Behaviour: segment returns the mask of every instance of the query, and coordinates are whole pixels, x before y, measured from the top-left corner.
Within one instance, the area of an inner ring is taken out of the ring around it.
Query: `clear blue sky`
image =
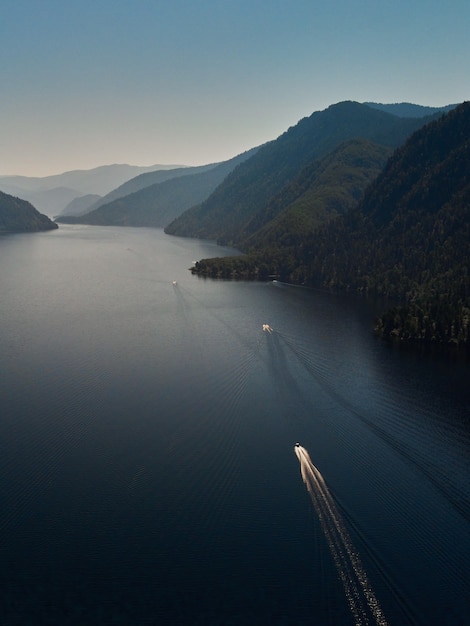
[[[301,118],[341,100],[415,103],[436,106],[469,100],[470,8],[469,0],[267,0],[0,0],[0,174],[43,175],[113,163],[145,165],[157,163],[200,164],[222,160],[276,137]]]

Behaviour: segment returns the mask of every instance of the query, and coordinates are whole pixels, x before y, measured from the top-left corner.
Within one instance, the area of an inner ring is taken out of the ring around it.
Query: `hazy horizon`
[[[107,163],[91,167],[79,168],[46,174],[43,176],[38,176],[34,175],[30,176],[21,174],[6,174],[0,173],[0,178],[10,178],[14,177],[25,178],[46,178],[60,176],[66,174],[70,174],[78,172],[87,172],[102,168],[102,169],[116,167],[127,167],[150,168],[173,169],[191,167],[184,164],[175,164],[153,163],[148,164],[134,163]]]
[[[212,0],[162,2],[111,0],[64,3],[54,0],[13,2],[5,0],[0,31],[2,95],[0,175],[46,176],[118,163],[145,166],[157,164],[198,165],[222,161],[275,138],[300,119],[339,101],[409,102],[426,106],[442,106],[468,99],[467,68],[470,46],[466,32],[470,14],[470,5],[459,0],[450,9],[438,2],[392,3],[334,1],[327,4],[303,0],[296,1],[219,3]]]

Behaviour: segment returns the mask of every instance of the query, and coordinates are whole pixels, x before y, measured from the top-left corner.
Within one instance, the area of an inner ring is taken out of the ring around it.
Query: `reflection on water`
[[[188,272],[194,259],[233,252],[208,243],[167,237],[160,230],[66,226],[52,233],[4,237],[0,240],[2,319],[0,330],[0,478],[1,620],[6,623],[341,624],[418,624],[434,626],[465,624],[470,610],[470,458],[468,370],[464,364],[442,365],[438,361],[391,352],[370,333],[375,311],[367,302],[283,285],[202,280]],[[317,473],[304,448],[296,449],[317,515],[311,515],[291,452],[294,440],[311,450],[325,480]]]

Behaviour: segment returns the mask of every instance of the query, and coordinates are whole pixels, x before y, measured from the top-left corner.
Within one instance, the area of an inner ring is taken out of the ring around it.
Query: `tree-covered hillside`
[[[195,271],[211,275],[236,274],[249,276],[275,274],[288,281],[379,294],[395,299],[399,305],[378,319],[377,331],[384,336],[412,340],[448,342],[469,346],[470,339],[470,103],[465,103],[418,131],[392,155],[383,171],[368,189],[358,206],[315,230],[294,246],[280,252],[274,257],[264,248],[249,256],[221,260],[201,262]]]
[[[211,196],[198,206],[193,207],[165,229],[168,234],[214,239],[222,243],[238,246],[248,234],[249,225],[258,213],[265,211],[272,198],[297,177],[305,167],[309,166],[317,159],[331,152],[345,141],[359,137],[393,149],[401,144],[415,130],[424,124],[426,118],[416,119],[404,119],[355,102],[341,102],[300,121],[277,139],[265,145],[252,157],[230,174]]]
[[[28,202],[7,194],[0,192],[0,233],[9,232],[30,232],[56,229],[59,227],[46,216],[40,213]]]
[[[257,213],[245,229],[247,238],[242,241],[241,246],[246,251],[270,248],[274,251],[297,245],[303,241],[306,236],[322,224],[354,207],[361,199],[366,188],[379,175],[392,149],[359,138],[346,141],[326,156],[315,161],[301,172],[296,178],[271,199],[264,211]]]

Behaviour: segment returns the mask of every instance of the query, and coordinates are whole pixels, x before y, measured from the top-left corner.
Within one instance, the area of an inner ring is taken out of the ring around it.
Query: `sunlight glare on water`
[[[359,557],[353,545],[330,492],[321,474],[312,462],[307,451],[297,443],[294,448],[297,457],[300,463],[302,477],[317,512],[335,564],[342,582],[347,601],[357,626],[365,626],[372,624],[379,626],[388,626],[387,622],[377,599],[372,589]]]

